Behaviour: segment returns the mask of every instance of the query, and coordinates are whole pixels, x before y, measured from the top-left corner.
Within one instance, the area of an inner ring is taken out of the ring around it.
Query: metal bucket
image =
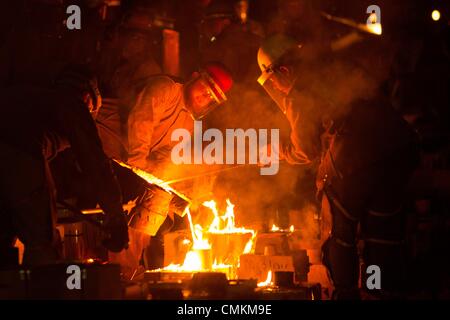
[[[224,264],[237,265],[240,257],[244,252],[246,245],[251,238],[253,233],[207,233],[207,236],[212,249],[212,258],[214,263],[220,264]]]
[[[83,260],[86,255],[86,242],[84,236],[84,226],[83,222],[75,222],[73,223],[68,223],[64,224],[63,252],[65,260]]]
[[[151,236],[155,236],[159,229],[166,219],[169,209],[170,203],[173,197],[172,195],[157,187],[147,190],[130,213],[129,226]]]

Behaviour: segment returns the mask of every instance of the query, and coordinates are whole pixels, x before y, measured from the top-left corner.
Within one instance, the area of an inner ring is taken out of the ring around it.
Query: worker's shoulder
[[[150,77],[149,77],[143,81],[142,85],[145,90],[148,91],[155,92],[153,91],[162,92],[166,92],[171,90],[175,90],[180,87],[181,83],[174,78],[171,77],[167,75],[155,75]]]

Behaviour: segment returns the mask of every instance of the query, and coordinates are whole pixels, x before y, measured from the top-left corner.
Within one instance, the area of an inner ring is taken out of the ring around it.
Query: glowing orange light
[[[192,242],[186,239],[182,241],[184,245],[191,245],[191,250],[187,253],[183,264],[171,264],[163,268],[152,271],[191,272],[209,270],[217,270],[221,272],[231,273],[239,266],[239,259],[237,259],[237,265],[230,265],[222,263],[217,263],[217,261],[212,262],[208,259],[213,249],[205,234],[234,234],[238,233],[245,234],[251,234],[250,238],[246,244],[242,254],[246,254],[251,253],[256,234],[254,230],[235,226],[234,206],[228,198],[227,201],[227,207],[224,214],[220,215],[216,202],[212,200],[204,202],[203,205],[211,210],[214,217],[212,222],[209,226],[205,228],[198,224],[194,225],[190,211],[189,206],[185,209],[183,216],[187,215],[191,232]]]
[[[256,285],[259,287],[262,287],[269,286],[273,285],[272,277],[272,273],[271,269],[268,273],[266,280],[262,282],[260,282]]]
[[[366,25],[367,27],[367,31],[373,34],[380,35],[382,34],[382,25],[379,23],[373,23],[375,24],[370,24]]]
[[[276,231],[280,231],[280,229],[277,225],[273,224],[271,230],[271,231],[276,232]]]
[[[440,12],[437,10],[433,10],[431,16],[434,21],[439,21],[441,16]]]

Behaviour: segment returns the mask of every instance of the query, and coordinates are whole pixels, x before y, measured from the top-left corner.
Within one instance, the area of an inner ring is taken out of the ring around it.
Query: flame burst
[[[268,274],[266,280],[262,282],[260,282],[256,285],[259,287],[273,286],[271,285],[273,285],[272,276],[272,271],[270,271],[272,270],[268,271]]]
[[[216,201],[212,200],[204,202],[203,205],[208,208],[213,212],[214,216],[213,222],[211,224],[208,229],[209,233],[223,234],[236,233],[250,233],[254,234],[254,230],[241,227],[241,228],[236,227],[235,224],[234,206],[229,199],[226,199],[227,207],[224,215],[219,217]]]
[[[182,265],[176,264],[171,264],[163,268],[153,271],[162,271],[189,272],[209,270],[224,270],[228,271],[238,266],[235,266],[217,262],[211,263],[212,247],[209,241],[205,235],[205,231],[210,234],[235,234],[240,233],[251,234],[251,238],[246,244],[242,253],[245,254],[251,252],[256,234],[254,230],[235,226],[234,206],[228,198],[227,201],[227,207],[224,214],[220,215],[215,200],[206,201],[202,204],[206,207],[210,209],[213,214],[213,220],[209,226],[204,228],[198,224],[194,225],[190,211],[189,206],[185,209],[185,214],[187,215],[192,239],[192,245],[191,250],[187,253],[184,261]]]
[[[206,201],[203,204],[205,207],[210,208],[214,215],[214,218],[208,230],[209,233],[216,234],[235,234],[240,233],[244,234],[248,233],[252,235],[248,242],[246,244],[244,249],[243,254],[247,254],[250,253],[253,247],[255,236],[256,238],[256,233],[254,230],[241,227],[241,228],[236,227],[235,224],[234,206],[229,199],[226,199],[227,206],[224,216],[219,216],[216,202],[214,200]],[[225,225],[225,227],[221,228],[221,225]]]

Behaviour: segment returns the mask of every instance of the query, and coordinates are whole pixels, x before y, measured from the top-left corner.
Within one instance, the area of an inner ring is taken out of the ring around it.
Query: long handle
[[[113,159],[111,159],[123,167],[129,169],[148,183],[152,185],[155,185],[161,188],[167,192],[175,195],[187,202],[188,204],[192,204],[192,200],[188,197],[187,196],[171,187],[168,183],[156,177],[150,173],[146,171],[136,167],[130,165],[119,160]]]
[[[58,200],[59,203],[63,205],[66,209],[70,210],[75,216],[83,220],[88,222],[97,227],[103,231],[105,231],[105,230],[102,224],[88,215],[84,214],[83,213],[80,209],[62,200]]]

